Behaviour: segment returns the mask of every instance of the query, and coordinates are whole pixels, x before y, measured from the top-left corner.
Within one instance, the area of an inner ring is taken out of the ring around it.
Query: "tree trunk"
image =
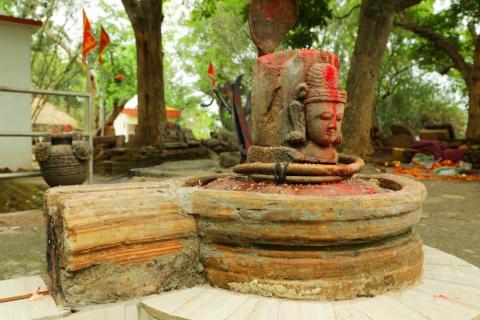
[[[399,0],[395,1],[373,0],[362,0],[359,24],[355,47],[348,76],[347,83],[348,101],[345,113],[344,130],[344,149],[349,153],[363,155],[370,154],[373,150],[370,139],[370,131],[377,83],[385,49],[394,20],[395,14],[421,1],[419,0]]]
[[[468,119],[466,135],[466,139],[480,140],[480,78],[475,79],[475,77],[473,78],[470,84],[467,84],[468,94],[469,100]]]
[[[480,34],[476,34],[474,53],[473,64],[471,67],[471,78],[466,82],[468,91],[469,102],[468,119],[466,137],[468,139],[480,140]]]
[[[92,109],[93,114],[89,116],[91,116],[93,120],[93,132],[96,132],[99,128],[99,107],[95,104],[97,96],[98,89],[97,88],[97,76],[95,72],[91,70],[88,66],[84,66],[84,71],[86,78],[86,86],[87,92],[91,93],[93,101],[93,111]],[[89,108],[87,106],[85,113],[86,111],[85,118],[85,126],[87,132],[88,130],[88,112]],[[85,100],[85,104],[88,105],[88,100]]]
[[[137,83],[138,105],[138,128],[135,141],[138,146],[150,146],[163,147],[163,138],[161,134],[166,122],[166,113],[164,93],[163,68],[163,58],[161,28],[163,17],[161,0],[122,0],[133,27],[136,41],[137,61]]]

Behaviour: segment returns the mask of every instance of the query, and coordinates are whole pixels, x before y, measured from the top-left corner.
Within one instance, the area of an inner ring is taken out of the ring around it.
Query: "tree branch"
[[[445,53],[452,61],[456,69],[460,71],[464,79],[468,79],[472,68],[464,59],[455,44],[445,37],[439,34],[433,32],[429,30],[425,27],[418,24],[408,17],[404,16],[402,20],[395,21],[395,25],[404,29],[410,31],[423,38],[431,43],[438,49]]]
[[[350,16],[353,12],[355,10],[359,8],[360,8],[360,6],[362,5],[358,4],[354,6],[345,14],[340,16],[333,15],[333,19],[334,18],[338,20],[341,20],[346,18]]]
[[[477,35],[475,39],[474,59],[474,68],[478,69],[477,70],[476,72],[480,73],[480,35]]]
[[[122,3],[125,8],[126,11],[129,18],[132,22],[136,20],[137,19],[138,11],[138,5],[137,0],[122,0]]]
[[[45,23],[44,33],[56,43],[66,52],[69,57],[77,57],[77,59],[75,59],[75,63],[83,70],[85,70],[85,66],[82,62],[82,59],[75,54],[69,46],[69,45],[56,35],[54,31],[52,31]],[[32,12],[32,17],[36,19],[39,19],[39,15],[38,17],[35,12]]]
[[[437,72],[442,75],[443,75],[447,74],[450,70],[451,69],[455,67],[453,64],[449,64],[447,65],[446,65],[440,68]]]
[[[396,12],[400,12],[408,8],[421,2],[421,0],[397,0],[394,5],[395,7]]]
[[[477,34],[475,28],[475,23],[472,21],[467,24],[467,28],[469,32],[472,37],[472,39],[476,39],[477,38]]]

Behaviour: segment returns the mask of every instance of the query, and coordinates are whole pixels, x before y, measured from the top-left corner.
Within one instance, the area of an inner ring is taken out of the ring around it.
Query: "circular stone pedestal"
[[[250,182],[234,177],[214,180],[191,193],[191,207],[188,211],[197,216],[199,234],[202,238],[200,250],[200,259],[204,266],[207,279],[212,285],[240,292],[293,299],[334,300],[376,295],[390,290],[403,288],[419,279],[422,271],[423,254],[421,241],[412,228],[420,219],[421,211],[426,192],[423,184],[407,178],[391,175],[360,175],[356,179],[340,183],[323,185],[277,185]]]
[[[480,269],[458,258],[432,248],[425,246],[425,263],[423,276],[419,282],[404,290],[391,292],[374,297],[331,302],[303,301],[271,298],[237,293],[205,286],[169,292],[145,298],[138,306],[140,318],[147,320],[181,319],[202,320],[210,319],[223,320],[245,319],[256,320],[276,319],[295,320],[309,320],[313,319],[334,320],[370,319],[375,320],[425,320],[429,319],[442,320],[464,320],[477,319],[480,314]]]

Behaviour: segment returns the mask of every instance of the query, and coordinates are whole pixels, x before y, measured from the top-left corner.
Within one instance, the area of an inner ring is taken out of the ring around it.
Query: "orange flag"
[[[110,39],[108,35],[104,29],[102,25],[100,28],[100,35],[98,53],[98,60],[99,64],[102,64],[103,63],[101,55],[102,55],[102,53],[109,44],[110,43]]]
[[[92,32],[90,23],[84,10],[83,11],[83,24],[84,30],[83,34],[82,53],[82,61],[85,65],[85,61],[87,54],[91,52],[96,46],[94,38]]]
[[[214,73],[214,69],[212,63],[213,62],[210,62],[208,70],[208,73],[211,79],[212,84],[212,88],[215,87],[215,82],[216,82]]]

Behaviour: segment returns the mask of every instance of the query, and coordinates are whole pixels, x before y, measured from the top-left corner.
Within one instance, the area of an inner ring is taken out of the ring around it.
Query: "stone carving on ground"
[[[179,124],[168,122],[164,128],[163,133],[163,137],[166,149],[180,148],[195,147],[200,145],[200,141],[195,138],[191,129],[185,128],[178,125]]]
[[[211,133],[211,138],[204,141],[203,144],[217,153],[239,151],[239,144],[237,140],[234,135],[230,132],[224,129],[219,129],[219,131]]]

